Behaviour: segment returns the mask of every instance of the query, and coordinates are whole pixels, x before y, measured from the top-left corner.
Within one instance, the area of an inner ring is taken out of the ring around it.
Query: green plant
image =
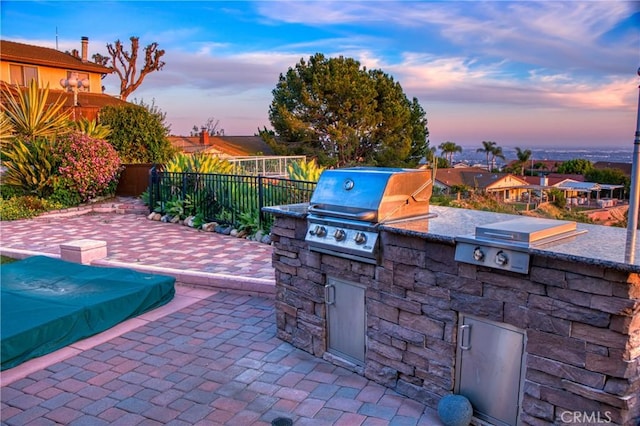
[[[65,207],[58,203],[34,196],[22,196],[8,199],[0,198],[0,220],[11,220],[26,219],[34,217],[42,213],[47,211],[59,209]]]
[[[28,195],[22,188],[8,185],[4,184],[4,178],[3,180],[3,184],[0,185],[0,197],[7,199],[18,196],[21,196]]]
[[[54,143],[54,153],[59,164],[58,173],[60,177],[59,186],[78,194],[82,203],[97,196],[104,195],[115,188],[113,183],[117,181],[121,168],[120,158],[114,148],[105,140],[92,138],[79,132],[75,132],[56,139]]]
[[[259,228],[259,216],[258,211],[252,210],[241,212],[238,216],[238,230],[247,232],[249,235],[253,235]]]
[[[99,139],[105,139],[111,134],[111,130],[109,126],[98,123],[97,120],[90,120],[84,117],[79,120],[72,123],[76,131],[77,131],[86,135],[92,138]]]
[[[3,147],[8,144],[12,137],[15,131],[12,123],[8,117],[4,112],[5,111],[0,110],[0,147]]]
[[[233,164],[227,160],[214,155],[203,153],[188,154],[182,153],[177,153],[171,160],[164,165],[164,170],[168,172],[177,173],[188,173],[229,174],[233,174]]]
[[[551,199],[553,204],[557,207],[563,209],[566,205],[566,197],[564,192],[559,189],[555,188],[554,188],[550,190],[548,194]]]
[[[206,220],[203,213],[199,212],[194,216],[193,223],[193,227],[197,229],[201,228],[206,222]]]
[[[7,161],[4,161],[3,165],[6,169],[3,176],[3,184],[15,187],[27,193],[34,194],[41,197],[50,195],[52,188],[52,179],[55,172],[55,158],[52,152],[51,147],[47,140],[43,139],[35,139],[30,143],[26,143],[17,138],[13,143],[4,150],[3,154]]]
[[[150,194],[148,189],[144,191],[140,196],[141,199],[144,204],[144,205],[149,206],[150,200]]]
[[[158,206],[155,211],[166,214],[172,217],[177,217],[181,219],[185,219],[184,200],[181,198],[174,198],[162,204],[163,203],[158,202]]]
[[[69,188],[72,186],[70,183],[66,183],[64,179],[57,176],[54,180],[53,189],[53,193],[49,196],[49,200],[56,202],[68,207],[76,206],[82,203],[82,200],[78,192]]]
[[[40,89],[36,80],[32,79],[26,90],[22,90],[3,82],[0,88],[0,96],[2,100],[0,104],[0,109],[6,116],[10,123],[14,135],[23,137],[30,141],[43,137],[48,137],[69,132],[71,129],[68,123],[72,112],[63,110],[64,104],[64,99],[61,94],[52,103],[49,99],[49,88]]]
[[[168,139],[169,129],[164,123],[164,115],[152,106],[128,104],[121,106],[105,106],[100,110],[101,124],[111,128],[111,132],[107,139],[117,151],[122,161],[129,164],[144,163],[164,163],[171,159],[175,151]]]
[[[303,160],[296,161],[292,162],[287,165],[287,170],[289,179],[296,180],[313,182],[317,182],[321,174],[325,168],[318,165],[315,159],[312,159],[307,161]]]

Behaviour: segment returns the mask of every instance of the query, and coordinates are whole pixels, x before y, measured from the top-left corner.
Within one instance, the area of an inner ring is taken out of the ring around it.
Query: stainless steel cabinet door
[[[506,325],[467,316],[461,316],[458,337],[458,360],[456,392],[468,398],[476,412],[476,416],[500,425],[517,425],[521,390],[525,339],[524,332]]]
[[[365,357],[365,342],[366,332],[365,309],[365,287],[358,284],[329,277],[325,289],[325,299],[327,306],[328,338],[328,351],[357,364],[363,364]]]

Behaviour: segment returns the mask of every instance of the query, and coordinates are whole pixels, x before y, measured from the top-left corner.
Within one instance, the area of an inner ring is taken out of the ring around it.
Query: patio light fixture
[[[73,106],[78,106],[78,100],[77,96],[78,94],[78,90],[83,87],[89,87],[89,79],[80,79],[77,72],[73,72],[68,79],[60,79],[60,85],[64,88],[68,90],[70,88],[74,95]]]

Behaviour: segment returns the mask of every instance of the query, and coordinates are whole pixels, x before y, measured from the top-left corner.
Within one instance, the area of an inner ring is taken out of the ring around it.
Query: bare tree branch
[[[139,75],[137,66],[139,46],[139,37],[132,36],[130,39],[131,43],[131,52],[125,50],[120,40],[117,40],[114,45],[107,43],[107,49],[110,57],[103,56],[99,54],[93,55],[94,61],[106,67],[110,62],[113,69],[120,79],[120,96],[123,101],[141,85],[146,75],[152,72],[161,70],[165,64],[161,59],[165,52],[163,49],[158,49],[158,43],[154,42],[145,47],[145,61]]]

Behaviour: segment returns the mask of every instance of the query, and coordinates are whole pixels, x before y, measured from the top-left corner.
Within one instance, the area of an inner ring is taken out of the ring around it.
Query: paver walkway
[[[295,425],[441,425],[433,411],[421,404],[349,371],[321,360],[276,338],[274,299],[220,291],[195,289],[178,285],[176,298],[170,304],[128,321],[102,334],[0,374],[0,418],[3,425],[268,425],[279,417],[291,419]],[[59,253],[59,243],[86,238],[108,240],[108,261],[179,269],[196,274],[206,272],[232,275],[239,279],[273,280],[270,246],[217,234],[200,232],[183,226],[149,221],[144,215],[89,213],[81,216],[41,218],[27,221],[1,222],[1,249],[53,254]]]
[[[217,293],[184,309],[149,323],[1,388],[2,424],[17,425],[268,425],[280,416],[292,419],[295,425],[435,425],[432,415],[424,414],[424,406],[351,372],[318,359],[275,338],[273,301],[265,298],[225,293]]]
[[[0,223],[1,245],[3,249],[14,249],[59,255],[59,244],[79,239],[106,240],[108,249],[106,261],[126,263],[135,266],[151,266],[274,280],[274,272],[271,266],[272,247],[258,242],[230,237],[215,233],[201,231],[184,226],[148,220],[145,215],[102,213],[87,213],[82,215],[67,217],[42,217],[30,220],[10,221]]]

